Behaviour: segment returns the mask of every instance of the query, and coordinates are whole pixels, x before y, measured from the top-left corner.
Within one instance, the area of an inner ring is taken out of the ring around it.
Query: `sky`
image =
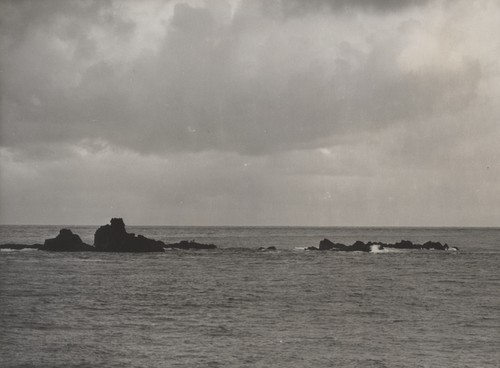
[[[123,217],[127,224],[152,225],[429,226],[500,226],[500,3],[496,0],[170,0],[79,1],[73,0],[0,0],[0,224],[104,224],[112,217]]]

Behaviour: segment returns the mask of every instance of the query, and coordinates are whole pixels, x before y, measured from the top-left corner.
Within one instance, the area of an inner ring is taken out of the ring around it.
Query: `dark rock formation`
[[[193,240],[191,241],[186,241],[184,240],[177,243],[167,244],[164,245],[164,248],[179,249],[185,249],[183,250],[190,249],[217,249],[216,245],[212,244],[206,244],[198,243]]]
[[[182,241],[178,243],[166,245],[164,242],[152,239],[126,232],[125,225],[121,218],[112,218],[110,224],[99,227],[94,235],[94,246],[89,245],[84,243],[79,236],[68,229],[62,229],[57,237],[53,239],[47,239],[43,245],[39,244],[30,245],[20,244],[6,244],[0,245],[0,249],[13,249],[18,250],[27,248],[51,251],[89,251],[112,252],[164,252],[164,248],[187,249],[214,249],[217,247],[212,244],[203,244],[192,241]]]
[[[31,249],[38,249],[43,245],[41,244],[34,244],[30,245],[26,244],[21,244],[5,243],[7,244],[2,244],[0,245],[0,249],[10,249],[14,250]]]
[[[164,252],[164,244],[163,242],[147,238],[141,235],[135,236],[135,234],[127,233],[125,229],[125,224],[121,218],[112,218],[110,224],[98,228],[94,235],[94,245],[97,251],[110,252]]]
[[[444,245],[439,242],[435,242],[429,241],[425,243],[422,246],[423,249],[427,249],[442,250],[448,250],[449,248],[450,247],[446,244],[444,244]]]
[[[353,245],[350,246],[339,243],[334,243],[327,239],[323,239],[325,240],[320,241],[319,248],[319,250],[324,250],[347,251],[359,251],[368,252],[371,250],[370,245],[364,243],[360,241],[356,241]]]
[[[73,233],[68,229],[61,229],[60,232],[56,238],[46,239],[43,245],[38,248],[39,250],[52,251],[71,251],[75,252],[88,251],[93,251],[96,249],[92,246],[84,243],[78,235]]]
[[[311,246],[306,248],[305,249],[305,250],[314,251],[318,251],[319,249],[317,247]]]
[[[449,246],[445,243],[444,245],[439,242],[435,242],[429,241],[423,244],[412,243],[411,241],[405,240],[392,244],[383,243],[377,242],[371,242],[365,243],[361,241],[357,241],[351,245],[346,245],[339,243],[334,243],[327,239],[323,239],[325,240],[320,241],[319,250],[348,251],[353,251],[370,252],[373,245],[377,245],[381,250],[385,248],[394,249],[417,250],[448,250]]]
[[[448,250],[449,246],[445,243],[444,245],[439,242],[428,241],[422,245],[417,243],[413,243],[407,240],[402,240],[398,243],[390,244],[381,243],[381,249],[386,248],[398,249],[419,250]]]

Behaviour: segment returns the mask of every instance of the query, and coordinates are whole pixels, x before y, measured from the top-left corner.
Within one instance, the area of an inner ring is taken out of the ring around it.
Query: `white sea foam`
[[[385,249],[381,249],[381,245],[379,244],[374,244],[370,246],[370,252],[373,253],[385,253]]]
[[[370,253],[401,253],[403,250],[392,248],[381,248],[381,244],[372,244],[370,248]]]

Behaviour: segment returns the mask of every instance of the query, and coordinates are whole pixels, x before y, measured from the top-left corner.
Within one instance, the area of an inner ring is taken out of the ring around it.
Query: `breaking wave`
[[[400,253],[404,252],[404,250],[392,248],[386,248],[388,247],[383,248],[380,244],[374,244],[370,246],[370,253]]]

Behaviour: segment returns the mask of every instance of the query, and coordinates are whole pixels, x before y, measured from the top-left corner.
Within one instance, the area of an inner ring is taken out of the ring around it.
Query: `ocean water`
[[[310,228],[288,227],[129,227],[128,231],[169,242],[185,239],[218,244],[219,250],[173,251],[150,254],[60,253],[36,251],[0,251],[0,367],[438,367],[500,367],[500,229],[428,228]],[[459,247],[460,252],[414,251],[371,253],[313,252],[301,248],[316,245],[325,237],[337,242],[351,243],[356,240],[393,242],[404,239],[420,242],[435,240]],[[61,226],[0,226],[0,243],[34,243],[56,236]],[[96,226],[68,226],[90,243]],[[257,247],[277,246],[277,252],[257,251]]]

